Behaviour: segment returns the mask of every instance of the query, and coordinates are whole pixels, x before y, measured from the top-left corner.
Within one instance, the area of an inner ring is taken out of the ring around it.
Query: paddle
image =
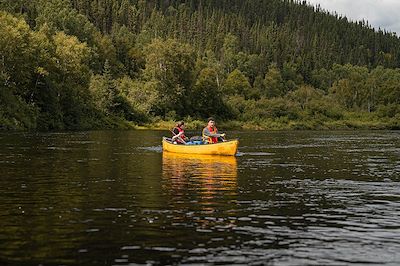
[[[178,137],[176,133],[175,135],[175,133],[172,129],[171,132],[173,133],[174,137],[173,136],[172,141],[176,135],[176,139],[177,137],[181,142],[182,140],[182,143],[186,144],[186,140],[185,142],[179,135]]]
[[[225,137],[225,133],[223,133],[224,135],[223,137],[221,133],[221,138],[223,142],[227,141]]]

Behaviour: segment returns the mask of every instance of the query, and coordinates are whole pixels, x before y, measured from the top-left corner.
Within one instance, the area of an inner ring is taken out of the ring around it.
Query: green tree
[[[268,71],[265,76],[264,81],[264,86],[265,90],[262,94],[268,98],[272,98],[274,97],[283,96],[285,93],[285,87],[283,79],[279,69],[278,68],[276,64],[272,64],[268,69]]]
[[[315,87],[320,89],[326,92],[328,92],[328,89],[332,86],[333,82],[332,71],[328,71],[327,69],[323,68],[319,69],[317,69],[312,71],[311,75],[311,79],[310,83]]]
[[[338,75],[343,77],[334,83],[331,89],[331,93],[334,94],[335,98],[345,107],[349,109],[356,108],[362,108],[366,109],[368,96],[369,92],[368,86],[366,82],[368,77],[369,72],[367,68],[363,67],[357,67],[349,65],[345,65],[339,72],[341,73]]]
[[[307,85],[301,85],[297,90],[293,91],[288,94],[288,98],[295,102],[299,103],[300,107],[304,110],[308,105],[310,101],[321,98],[323,96],[322,93],[316,90],[311,86]]]
[[[120,97],[125,98],[130,108],[130,119],[137,122],[142,122],[146,121],[150,118],[159,98],[156,83],[152,82],[144,82],[137,80],[133,80],[126,76],[117,80],[117,87]]]
[[[286,94],[291,91],[295,90],[297,87],[303,83],[303,78],[298,72],[297,68],[298,68],[296,64],[292,63],[284,63],[282,69],[281,73],[282,75],[282,79],[284,80],[285,88],[283,93]]]
[[[194,113],[197,117],[204,118],[211,116],[222,117],[226,117],[230,114],[222,100],[222,92],[218,85],[218,70],[208,67],[206,67],[200,71],[193,89],[192,98],[192,108]]]
[[[370,77],[367,81],[370,89],[369,94],[369,99],[372,104],[370,105],[374,106],[374,103],[382,105],[400,104],[400,69],[385,69],[378,67],[370,72]]]
[[[81,43],[75,36],[69,36],[62,32],[58,32],[53,38],[55,49],[54,55],[57,63],[57,76],[52,79],[52,86],[58,88],[58,97],[63,113],[63,123],[66,128],[82,128],[90,127],[90,115],[92,117],[89,92],[88,90],[90,78],[90,70],[88,64],[90,60],[91,51],[85,43]]]
[[[91,78],[89,88],[90,92],[91,92],[94,103],[97,109],[106,115],[111,115],[116,113],[116,105],[118,104],[116,98],[118,93],[116,87],[116,82],[113,78],[111,74],[110,64],[106,61],[104,66],[104,70],[102,75],[93,75]]]
[[[87,17],[79,13],[74,9],[72,7],[69,0],[35,0],[37,9],[38,15],[35,20],[36,22],[36,27],[39,28],[46,24],[51,30],[53,34],[58,31],[63,31],[68,35],[72,35],[78,38],[82,42],[86,42],[93,45],[93,41],[94,36],[97,31],[92,23],[88,19]]]
[[[238,38],[229,32],[225,37],[222,49],[222,61],[225,67],[226,72],[229,73],[233,71],[237,66],[237,54],[239,49],[239,45]]]
[[[246,98],[250,97],[251,91],[251,86],[247,78],[240,70],[236,69],[234,71],[229,74],[223,86],[223,91],[225,95],[236,95],[234,94],[240,95]]]
[[[26,128],[36,128],[37,108],[32,101],[33,92],[33,81],[35,77],[39,78],[41,69],[38,60],[35,60],[35,56],[40,49],[39,45],[34,35],[25,21],[14,17],[7,13],[0,11],[0,52],[1,56],[0,65],[0,122],[4,127],[21,129]]]
[[[158,92],[161,97],[159,100],[159,114],[165,115],[169,111],[175,110],[180,115],[186,115],[186,108],[189,108],[190,104],[187,100],[187,95],[193,84],[193,74],[195,63],[195,56],[193,48],[190,45],[181,43],[173,39],[168,39],[164,41],[160,39],[154,39],[152,43],[145,48],[146,60],[146,66],[144,70],[144,76],[147,81],[151,81],[156,83]]]

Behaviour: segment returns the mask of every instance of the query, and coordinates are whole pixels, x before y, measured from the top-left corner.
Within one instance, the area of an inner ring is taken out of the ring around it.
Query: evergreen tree
[[[376,117],[396,127],[397,112],[400,108],[400,40],[394,33],[372,29],[366,21],[350,22],[346,17],[328,13],[305,2],[284,0],[232,0],[228,1],[158,0],[145,1],[141,0],[17,0],[0,2],[0,126],[5,128],[60,129],[91,128],[109,123],[115,119],[143,122],[152,117],[173,118],[187,116],[202,118],[212,114],[220,117],[264,121],[269,118],[284,121],[291,119],[299,120],[314,118],[319,121],[345,118],[344,111]]]

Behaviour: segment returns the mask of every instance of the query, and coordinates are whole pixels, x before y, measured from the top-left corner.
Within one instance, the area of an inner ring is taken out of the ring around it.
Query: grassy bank
[[[253,121],[240,121],[236,120],[224,121],[218,121],[218,128],[225,130],[354,130],[358,129],[367,130],[400,130],[400,120],[397,116],[393,118],[379,118],[373,115],[354,113],[346,113],[342,119],[338,120],[318,119],[296,120],[291,120],[286,117],[282,117],[277,119],[269,119]],[[169,130],[174,126],[176,122],[172,120],[156,120],[140,126],[135,126],[132,128],[141,129]],[[187,130],[200,130],[206,125],[206,121],[198,120],[188,119],[184,119]]]
[[[271,118],[256,118],[251,120],[245,121],[237,119],[229,120],[225,120],[217,119],[218,129],[224,130],[358,130],[400,130],[400,113],[390,117],[381,117],[376,113],[344,112],[340,119],[334,119],[323,116],[317,116],[313,117],[301,116],[297,119],[291,119],[286,116]],[[117,116],[101,116],[97,119],[93,119],[83,124],[77,124],[68,128],[51,129],[41,128],[28,128],[14,124],[1,123],[0,130],[4,131],[27,130],[42,131],[65,130],[99,130],[106,129],[129,130],[144,130],[148,129],[157,130],[168,130],[172,129],[178,120],[185,120],[186,130],[200,130],[207,124],[206,120],[195,119],[188,117],[182,119],[163,119],[156,117],[149,118],[147,122],[138,124],[127,120]]]

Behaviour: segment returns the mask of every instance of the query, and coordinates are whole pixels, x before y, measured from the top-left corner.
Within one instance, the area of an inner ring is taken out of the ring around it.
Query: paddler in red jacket
[[[215,121],[214,118],[210,117],[208,120],[208,122],[207,126],[203,129],[202,133],[203,141],[209,144],[217,143],[219,140],[224,141],[225,133],[221,134],[218,133],[218,130],[215,125]]]
[[[184,130],[185,126],[183,121],[179,121],[173,129],[172,132],[173,134],[172,141],[177,142],[177,144],[187,144],[185,143],[189,140],[185,135]]]

